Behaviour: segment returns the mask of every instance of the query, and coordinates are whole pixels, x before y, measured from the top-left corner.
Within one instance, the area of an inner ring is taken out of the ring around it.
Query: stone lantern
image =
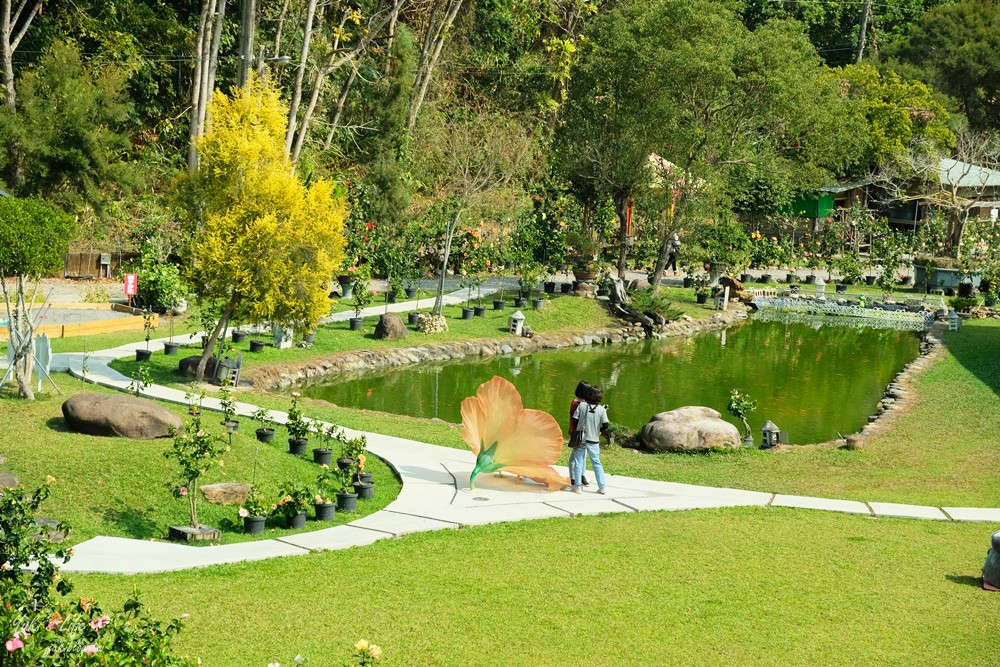
[[[519,310],[509,316],[509,332],[517,336],[521,337],[525,318],[522,312]]]
[[[815,290],[817,294],[825,293],[826,283],[821,277],[817,277],[815,283]]]
[[[779,444],[781,432],[779,428],[772,422],[769,420],[762,426],[762,449],[768,449],[778,444]]]

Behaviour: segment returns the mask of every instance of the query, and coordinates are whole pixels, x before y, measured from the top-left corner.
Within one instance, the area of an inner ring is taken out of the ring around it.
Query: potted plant
[[[314,498],[314,508],[316,519],[320,521],[330,521],[334,519],[336,510],[335,495],[340,486],[340,470],[323,464],[320,473],[317,478],[317,492]]]
[[[224,415],[224,419],[221,423],[229,433],[233,433],[237,431],[239,426],[239,422],[236,418],[236,401],[228,387],[228,378],[220,388],[220,404]]]
[[[268,443],[274,440],[275,430],[270,426],[273,422],[269,410],[262,407],[252,413],[252,418],[260,424],[260,427],[256,429],[256,436],[259,442]]]
[[[296,482],[284,482],[279,489],[279,498],[276,504],[272,506],[272,511],[283,517],[287,528],[296,529],[305,527],[306,521],[306,513],[309,507],[313,502],[313,495],[303,484]]]
[[[164,355],[173,356],[177,354],[180,344],[173,341],[174,329],[174,318],[176,314],[177,304],[175,303],[169,306],[166,311],[168,315],[169,327],[169,336],[168,341],[164,343]]]
[[[353,300],[355,317],[350,319],[350,330],[355,331],[361,330],[363,319],[360,312],[365,308],[371,305],[377,293],[369,289],[370,276],[367,269],[363,267],[355,272],[355,279],[353,293]]]
[[[146,347],[145,350],[135,350],[136,362],[148,362],[151,357],[151,353],[149,349],[149,343],[151,338],[151,334],[156,328],[155,315],[149,308],[143,309],[143,315]]]
[[[199,416],[201,411],[201,404],[203,397],[198,391],[197,382],[193,381],[188,386],[188,390],[185,394],[185,400],[188,405],[188,414],[194,416]]]
[[[355,472],[352,482],[353,488],[359,499],[372,499],[374,491],[374,484],[371,480],[371,473],[362,473],[367,457],[363,454],[359,454],[357,458],[357,466],[354,468]]]
[[[338,439],[340,429],[336,426],[330,425],[325,428],[321,427],[317,427],[317,433],[321,441],[321,446],[312,449],[314,463],[328,466],[332,463],[333,451],[329,445],[332,439]]]
[[[749,395],[742,393],[737,389],[732,389],[729,402],[727,406],[729,413],[742,422],[744,429],[744,446],[753,448],[753,435],[749,424],[746,417],[757,408],[757,402],[749,397]]]
[[[700,272],[693,277],[693,285],[695,289],[696,302],[699,304],[705,304],[710,295],[709,282],[709,275]]]
[[[353,463],[346,468],[340,468],[340,490],[337,494],[337,511],[344,512],[350,512],[355,511],[358,497],[357,493],[353,492],[353,485],[352,480],[355,468]]]
[[[337,459],[337,465],[342,470],[355,467],[358,462],[358,456],[364,454],[367,444],[366,436],[363,435],[349,440],[342,431],[337,435],[342,444],[342,453],[341,457]]]
[[[292,392],[292,404],[288,411],[287,416],[286,428],[289,436],[289,452],[294,455],[304,455],[307,445],[307,440],[310,430],[310,426],[303,416],[301,409],[298,404],[298,400],[301,395],[298,391]]]
[[[538,296],[532,299],[532,306],[534,310],[539,310],[543,309],[548,298],[546,294],[540,293]]]
[[[254,484],[248,493],[246,499],[239,509],[238,514],[242,518],[244,526],[244,532],[248,534],[261,534],[264,530],[268,508],[259,489]]]
[[[169,539],[198,540],[217,540],[220,536],[220,530],[199,524],[197,508],[199,479],[201,475],[217,463],[216,459],[224,451],[228,450],[219,437],[204,430],[199,417],[195,417],[182,432],[176,433],[171,449],[163,453],[166,458],[176,460],[180,468],[179,483],[167,484],[175,498],[183,498],[187,500],[190,520],[188,526],[170,526],[169,531]]]
[[[352,297],[353,288],[352,287],[355,280],[356,266],[348,266],[345,272],[337,276],[337,281],[341,289],[341,298],[347,299]]]

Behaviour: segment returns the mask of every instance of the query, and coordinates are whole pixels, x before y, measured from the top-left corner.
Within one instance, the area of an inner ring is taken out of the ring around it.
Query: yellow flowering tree
[[[327,295],[330,277],[344,255],[343,223],[347,212],[344,199],[329,180],[317,180],[308,187],[299,180],[285,155],[284,140],[287,111],[276,91],[255,79],[228,95],[216,91],[211,104],[211,125],[198,143],[200,170],[184,179],[194,226],[189,254],[192,284],[198,285],[202,297],[220,299],[225,305],[198,367],[198,379],[203,377],[205,365],[218,337],[235,314],[253,321],[269,321],[310,328],[328,311]]]

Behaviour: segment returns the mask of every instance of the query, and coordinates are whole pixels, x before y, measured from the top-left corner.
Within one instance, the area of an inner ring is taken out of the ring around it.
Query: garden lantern
[[[762,426],[762,449],[768,449],[778,444],[780,439],[780,429],[772,422],[769,420]]]
[[[517,336],[521,337],[525,318],[522,312],[518,310],[509,317],[509,332]]]
[[[945,319],[947,320],[948,326],[948,331],[957,331],[961,328],[962,320],[953,309],[949,311]]]
[[[815,290],[817,294],[824,293],[826,288],[826,283],[821,277],[817,277],[815,283]]]

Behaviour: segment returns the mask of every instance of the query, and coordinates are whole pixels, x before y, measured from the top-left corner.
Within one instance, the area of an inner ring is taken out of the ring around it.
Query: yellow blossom
[[[356,643],[355,648],[359,651],[363,651],[369,648],[369,642],[365,639],[361,639]]]

